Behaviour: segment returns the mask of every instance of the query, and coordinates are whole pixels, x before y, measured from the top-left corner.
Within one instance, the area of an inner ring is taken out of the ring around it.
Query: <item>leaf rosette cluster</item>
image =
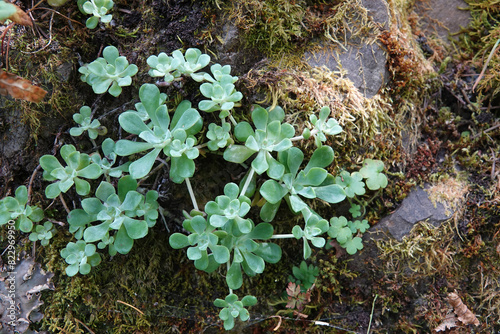
[[[130,86],[132,82],[132,78],[138,71],[138,67],[134,64],[129,64],[128,60],[124,56],[120,56],[117,48],[113,46],[107,46],[103,51],[103,57],[100,57],[91,63],[79,68],[79,71],[82,75],[81,80],[92,86],[94,93],[98,94],[102,94],[109,90],[109,92],[112,96],[116,97],[120,95],[124,86]]]

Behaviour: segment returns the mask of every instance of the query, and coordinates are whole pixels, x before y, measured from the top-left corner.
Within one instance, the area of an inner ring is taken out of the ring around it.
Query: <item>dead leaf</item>
[[[450,312],[440,324],[433,330],[437,332],[444,331],[459,326],[458,320],[465,325],[470,325],[472,324],[477,326],[480,324],[478,319],[476,317],[467,307],[462,301],[456,292],[454,293],[449,293],[447,299],[451,306],[453,307],[455,315]]]
[[[433,330],[437,332],[441,331],[445,331],[446,329],[450,329],[456,327],[457,325],[457,320],[458,320],[456,316],[450,313],[446,317],[446,318]]]
[[[448,293],[448,302],[454,307],[454,311],[458,318],[463,324],[468,325],[473,324],[477,326],[480,324],[478,319],[476,317],[468,308],[462,301],[460,297],[455,293]]]
[[[18,24],[26,26],[32,26],[32,22],[30,16],[19,7],[17,5],[4,1],[0,1],[0,23],[8,19]]]
[[[35,102],[37,103],[41,101],[48,92],[43,89],[33,85],[30,81],[22,78],[14,74],[6,72],[0,69],[0,95],[9,96],[16,98],[23,99],[30,102]]]

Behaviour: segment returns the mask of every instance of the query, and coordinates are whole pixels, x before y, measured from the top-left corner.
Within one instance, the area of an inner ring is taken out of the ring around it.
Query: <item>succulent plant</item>
[[[53,227],[53,224],[50,222],[46,222],[42,225],[38,225],[35,227],[35,231],[32,232],[29,237],[30,240],[35,242],[36,241],[40,241],[42,246],[46,246],[49,244],[50,240],[54,235],[56,231]]]
[[[231,125],[230,123],[223,121],[221,126],[214,123],[209,123],[208,130],[206,135],[209,140],[207,144],[208,148],[212,151],[216,151],[220,148],[226,147],[234,143],[234,142],[230,135]]]
[[[261,195],[265,198],[267,202],[261,209],[261,218],[265,221],[271,221],[274,217],[280,204],[282,199],[285,198],[294,212],[300,212],[309,207],[301,197],[310,199],[317,198],[321,199],[329,203],[338,203],[345,199],[345,192],[341,186],[333,183],[334,177],[323,168],[330,165],[333,160],[334,154],[330,146],[325,146],[316,149],[305,168],[299,171],[300,166],[304,158],[302,151],[294,146],[286,151],[280,152],[278,159],[280,163],[285,166],[285,173],[280,177],[275,180],[271,179],[264,182],[260,189]]]
[[[228,183],[224,188],[224,195],[218,196],[216,197],[215,201],[208,202],[205,206],[205,210],[209,217],[210,224],[215,227],[219,227],[223,228],[227,223],[234,224],[233,228],[237,228],[242,233],[248,233],[251,231],[252,225],[249,219],[242,218],[249,212],[251,203],[250,199],[245,196],[239,196],[239,187],[233,183]]]
[[[118,178],[122,176],[122,173],[128,171],[129,162],[116,167],[113,167],[116,162],[117,156],[114,150],[115,146],[115,142],[110,138],[106,138],[101,145],[101,149],[103,153],[103,157],[97,152],[91,155],[90,157],[93,163],[99,166],[109,182],[109,177],[113,177]]]
[[[147,59],[147,63],[151,68],[148,73],[153,77],[164,77],[164,81],[168,83],[179,79],[182,75],[189,76],[195,81],[200,82],[204,80],[204,72],[196,73],[201,69],[208,65],[211,57],[206,54],[202,54],[200,50],[195,48],[188,48],[184,54],[179,50],[174,51],[170,57],[165,53],[161,53],[157,56],[153,55]]]
[[[112,0],[78,0],[78,5],[81,11],[86,14],[94,15],[86,20],[86,27],[90,29],[95,29],[100,20],[103,23],[108,23],[112,20],[112,15],[107,12],[112,9],[114,4]]]
[[[136,135],[144,141],[119,140],[116,144],[115,151],[119,156],[127,156],[145,151],[150,151],[145,155],[131,163],[129,167],[129,173],[135,178],[141,178],[148,174],[161,151],[171,158],[170,178],[177,183],[182,183],[184,179],[193,176],[195,169],[194,160],[198,155],[198,149],[194,147],[196,140],[193,135],[200,131],[202,126],[202,119],[198,112],[192,108],[190,102],[184,101],[178,105],[171,120],[166,105],[162,104],[159,90],[155,85],[145,84],[140,89],[139,94],[141,101],[149,116],[151,122],[146,125],[137,112],[126,112],[120,115],[119,120],[120,124],[125,131]]]
[[[240,302],[237,295],[230,293],[224,300],[220,299],[216,299],[214,303],[215,306],[222,308],[219,314],[220,319],[224,321],[224,327],[227,331],[233,329],[234,325],[234,320],[239,317],[241,321],[247,321],[250,317],[247,309],[246,308],[254,305],[257,303],[257,299],[253,296],[244,296]]]
[[[96,94],[102,94],[109,90],[110,94],[116,97],[120,95],[124,86],[130,86],[132,82],[132,78],[138,71],[138,67],[133,64],[129,64],[125,56],[120,56],[117,48],[113,46],[107,46],[103,51],[103,57],[100,57],[91,63],[83,66],[79,68],[79,71],[82,75],[81,80],[88,83]]]
[[[334,135],[338,134],[342,132],[342,128],[335,119],[327,117],[330,115],[330,107],[322,107],[319,113],[319,119],[314,113],[310,117],[310,121],[314,127],[313,131],[311,133],[315,138],[315,143],[317,147],[321,147],[323,142],[325,142],[327,139],[325,135]]]
[[[269,111],[259,106],[255,106],[252,115],[252,119],[256,128],[255,132],[248,122],[240,122],[235,128],[235,137],[240,141],[245,142],[245,145],[233,145],[226,149],[224,153],[224,158],[228,161],[236,163],[242,163],[256,153],[257,155],[250,164],[257,174],[267,173],[270,177],[279,178],[283,175],[285,169],[283,165],[277,161],[271,154],[271,152],[280,152],[288,150],[293,146],[290,138],[294,137],[295,131],[292,125],[286,123],[282,123],[285,115],[283,109],[277,107]]]
[[[236,91],[232,75],[226,75],[224,74],[216,81],[208,83],[203,83],[200,87],[201,93],[209,100],[203,100],[198,104],[199,109],[208,112],[221,111],[218,117],[223,118],[229,116],[229,111],[235,107],[236,103],[240,101],[243,97],[241,92]]]
[[[70,136],[79,136],[88,130],[88,134],[91,139],[96,139],[98,135],[104,135],[108,132],[106,128],[100,124],[99,120],[92,120],[91,115],[91,111],[90,107],[86,106],[81,106],[79,113],[75,113],[73,116],[74,121],[80,126],[74,127],[70,129]]]
[[[90,184],[81,178],[95,179],[102,175],[102,169],[96,164],[91,163],[89,155],[80,152],[72,145],[64,145],[60,150],[61,157],[68,165],[64,168],[59,161],[53,155],[45,155],[40,158],[40,164],[44,171],[43,176],[45,180],[50,181],[58,180],[46,187],[45,194],[47,198],[56,198],[61,192],[66,193],[75,183],[76,191],[79,195],[87,195],[90,191]]]
[[[109,231],[115,232],[113,242],[114,250],[122,254],[127,254],[131,249],[135,240],[142,238],[147,235],[149,228],[155,225],[158,214],[158,206],[157,201],[158,195],[156,191],[150,191],[144,196],[136,191],[137,187],[137,183],[131,176],[124,176],[118,182],[118,194],[111,183],[103,181],[96,190],[96,197],[87,198],[82,201],[82,205],[83,209],[76,209],[70,212],[68,218],[68,222],[71,226],[84,227],[94,221],[100,221],[100,225],[93,225],[85,228],[83,232],[83,239],[88,243],[99,241],[109,244],[110,236]]]
[[[174,249],[178,249],[190,246],[187,251],[187,255],[189,259],[194,261],[195,267],[201,270],[212,271],[216,269],[219,264],[226,263],[229,259],[230,253],[226,247],[219,245],[219,239],[225,236],[225,232],[219,231],[214,231],[214,227],[207,223],[206,219],[199,215],[183,221],[183,227],[188,231],[192,233],[189,236],[179,233],[172,234],[169,239],[169,243]],[[209,257],[208,249],[211,252]],[[215,261],[215,269],[213,266]]]
[[[15,192],[15,197],[6,197],[0,200],[0,226],[6,224],[11,220],[15,220],[15,228],[27,233],[32,231],[33,222],[38,222],[42,220],[44,216],[43,210],[36,206],[27,205],[28,199],[28,192],[26,186],[23,185],[18,187]]]
[[[77,274],[78,272],[83,275],[90,273],[92,267],[97,266],[101,261],[100,254],[96,252],[96,246],[92,244],[87,244],[84,240],[80,240],[75,243],[71,242],[67,244],[66,248],[62,249],[60,253],[61,255],[69,265],[66,269],[66,274],[71,277]]]

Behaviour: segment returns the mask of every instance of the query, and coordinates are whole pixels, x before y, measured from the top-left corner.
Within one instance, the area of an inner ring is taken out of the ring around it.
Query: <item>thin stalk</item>
[[[255,170],[251,167],[247,178],[240,194],[240,196],[245,195],[246,192],[255,172]]]
[[[230,113],[229,115],[229,119],[233,125],[234,126],[236,126],[238,124],[234,118]]]
[[[195,196],[190,182],[189,178],[185,178],[185,182],[190,196],[193,204],[194,209],[197,211],[199,211],[199,210]]]
[[[294,238],[296,237],[292,234],[276,234],[271,237],[271,239],[281,239]]]
[[[206,143],[201,144],[193,147],[197,149],[198,149],[198,150],[203,148],[207,146],[208,146],[208,142]]]
[[[61,202],[63,205],[63,206],[68,214],[70,213],[70,211],[62,195],[62,193],[60,193],[59,196],[59,198]]]
[[[497,49],[498,46],[500,42],[500,39],[498,39],[494,45],[484,65],[480,74],[476,80],[472,88],[472,92],[474,92],[474,90],[477,85],[483,76],[485,72],[492,57]]]
[[[368,334],[370,333],[371,325],[373,317],[374,310],[375,304],[376,299],[377,301],[378,294],[376,294],[372,303],[372,308],[370,316],[369,324],[368,328],[367,333]]]
[[[301,135],[297,136],[289,139],[293,142],[294,141],[299,141],[304,139],[303,135]],[[314,137],[319,131],[317,129],[313,129],[310,134],[311,137]]]

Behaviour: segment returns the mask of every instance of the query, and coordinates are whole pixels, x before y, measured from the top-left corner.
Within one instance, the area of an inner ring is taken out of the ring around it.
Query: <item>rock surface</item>
[[[345,71],[347,78],[351,80],[354,84],[366,98],[370,98],[376,95],[382,86],[387,83],[388,77],[388,72],[386,68],[386,52],[377,42],[373,42],[378,36],[369,36],[371,37],[363,41],[355,41],[352,44],[348,37],[347,46],[345,50],[333,50],[334,44],[327,45],[322,44],[319,50],[315,51],[306,52],[304,59],[310,66],[317,67],[325,66],[332,71],[336,71],[340,70]],[[387,4],[385,0],[363,0],[362,4],[366,8],[371,19],[382,28],[388,28],[390,17]]]
[[[420,22],[422,29],[425,33],[429,37],[434,35],[440,37],[443,41],[447,42],[450,38],[448,37],[457,38],[452,35],[459,33],[462,27],[466,27],[469,23],[471,19],[470,11],[459,9],[462,8],[467,8],[468,4],[463,0],[421,0],[416,2],[415,7],[416,14],[421,18]]]
[[[371,229],[374,231],[384,231],[388,232],[396,239],[400,241],[410,232],[414,225],[421,221],[426,221],[434,226],[438,226],[443,222],[452,217],[453,213],[448,211],[442,203],[434,203],[430,200],[427,192],[423,189],[419,187],[410,192],[410,193],[403,201],[400,207],[389,216],[385,217],[376,225]]]

